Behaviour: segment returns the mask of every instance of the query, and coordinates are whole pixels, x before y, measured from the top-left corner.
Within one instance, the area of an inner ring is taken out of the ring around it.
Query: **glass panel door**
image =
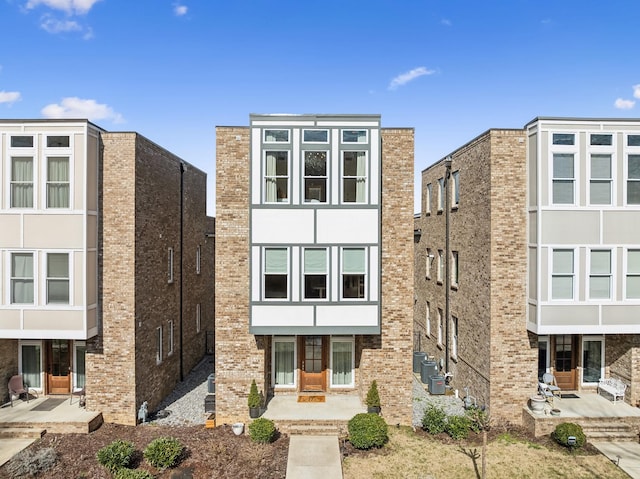
[[[21,372],[23,376],[23,380],[27,384],[29,388],[42,389],[41,376],[41,346],[33,344],[21,344]]]
[[[324,336],[303,336],[300,340],[301,358],[300,371],[300,387],[302,391],[325,391],[326,349],[326,340]]]
[[[586,337],[583,341],[583,383],[598,383],[602,376],[602,349],[603,341],[599,338],[590,338]]]
[[[48,394],[68,394],[70,390],[71,351],[70,345],[70,341],[66,340],[59,340],[55,339],[47,342],[47,368]]]

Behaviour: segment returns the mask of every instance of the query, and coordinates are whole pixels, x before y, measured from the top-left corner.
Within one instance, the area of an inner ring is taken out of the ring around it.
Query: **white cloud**
[[[452,22],[450,20],[446,19],[442,19],[440,23],[445,26],[452,26]]]
[[[68,97],[61,100],[60,104],[51,104],[44,107],[41,111],[42,115],[46,118],[85,118],[92,121],[101,120],[108,120],[114,123],[123,123],[124,119],[121,114],[117,113],[110,107],[104,104],[98,104],[95,100],[89,99],[82,99],[75,97]]]
[[[635,105],[636,102],[633,100],[626,100],[621,98],[617,98],[619,99],[616,99],[614,104],[616,108],[625,110],[632,109]]]
[[[389,90],[394,90],[421,76],[434,74],[436,70],[428,70],[426,67],[422,66],[399,75],[392,79],[388,87]]]
[[[188,7],[184,5],[178,4],[180,3],[175,3],[174,6],[174,14],[177,16],[184,16],[188,11]]]
[[[20,92],[9,92],[2,90],[4,91],[0,91],[0,104],[3,103],[11,104],[21,99],[21,95]]]
[[[55,10],[60,10],[70,14],[78,14],[80,15],[88,13],[89,11],[95,4],[102,0],[28,0],[26,4],[26,9],[33,9],[40,5],[43,5]]]
[[[47,32],[54,34],[63,32],[78,31],[82,30],[82,28],[76,21],[68,20],[59,20],[47,15],[42,18],[41,22],[40,27]]]
[[[640,84],[638,84],[633,86],[634,93],[633,94],[634,97],[640,99]]]

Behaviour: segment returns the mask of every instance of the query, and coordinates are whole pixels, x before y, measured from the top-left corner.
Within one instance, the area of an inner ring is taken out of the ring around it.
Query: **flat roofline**
[[[78,118],[74,119],[65,118],[63,119],[0,119],[0,124],[17,123],[85,123],[91,125],[96,128],[102,131],[108,131],[103,128],[92,122],[87,119]]]
[[[252,113],[249,115],[251,118],[256,117],[265,117],[269,118],[278,117],[286,117],[299,118],[310,117],[333,118],[351,118],[355,117],[362,118],[381,118],[381,114],[329,114],[323,113],[319,114],[315,113],[306,113],[302,114],[290,113],[274,113],[268,114]]]
[[[635,122],[640,122],[640,118],[620,118],[612,117],[614,118],[590,117],[555,117],[539,116],[532,119],[532,120],[525,124],[525,128],[529,127],[531,124],[542,121],[567,122]]]

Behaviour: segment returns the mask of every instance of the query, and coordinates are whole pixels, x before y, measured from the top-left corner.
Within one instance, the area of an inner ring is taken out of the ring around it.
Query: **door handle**
[[[301,368],[304,372],[305,368],[305,362],[303,359],[302,364],[302,368]]]

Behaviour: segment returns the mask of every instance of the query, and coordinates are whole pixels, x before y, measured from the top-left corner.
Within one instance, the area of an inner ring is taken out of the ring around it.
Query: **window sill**
[[[437,345],[436,345],[438,349],[443,350],[444,350],[444,345],[441,343],[437,343]]]
[[[443,281],[442,280],[438,280],[436,281],[438,285],[443,285]]]
[[[457,291],[458,289],[458,284],[452,284],[451,286],[451,290],[453,290]]]
[[[450,358],[454,363],[458,363],[458,356],[451,355]]]
[[[457,211],[459,207],[459,205],[454,205],[451,207],[451,211]]]

